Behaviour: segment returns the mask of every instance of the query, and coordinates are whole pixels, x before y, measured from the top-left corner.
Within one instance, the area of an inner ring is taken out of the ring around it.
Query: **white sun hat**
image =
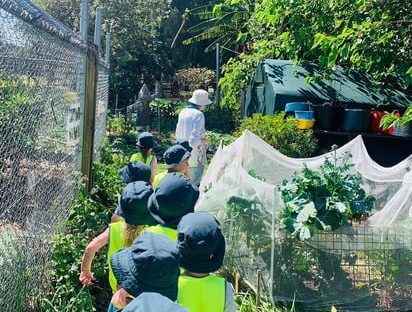
[[[205,105],[209,105],[213,102],[208,98],[208,94],[209,95],[207,91],[202,89],[198,89],[193,92],[192,97],[187,101],[193,104],[201,106]]]

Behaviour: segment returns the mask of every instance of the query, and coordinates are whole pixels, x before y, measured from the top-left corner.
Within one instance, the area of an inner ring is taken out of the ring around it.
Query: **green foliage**
[[[205,119],[205,126],[207,130],[223,133],[231,133],[239,126],[240,120],[239,112],[228,108],[227,107],[219,108],[216,105],[212,104],[204,111]]]
[[[269,235],[270,231],[270,224],[266,220],[271,220],[270,216],[267,212],[257,200],[250,200],[242,197],[232,196],[227,203],[226,210],[231,220],[233,220],[233,230],[236,236],[239,240],[247,245],[254,254],[258,254],[262,252],[270,249],[270,244],[271,240]]]
[[[219,146],[221,142],[222,142],[224,146],[226,146],[232,143],[235,139],[235,137],[231,135],[218,133],[216,132],[210,131],[206,131],[206,137],[210,140],[211,144],[210,148],[211,148],[214,150],[216,150]]]
[[[203,89],[208,90],[208,87],[213,86],[215,82],[215,72],[209,69],[205,68],[190,68],[182,69],[177,71],[174,77],[174,87],[178,90],[174,90],[174,92],[178,93],[180,97],[186,99],[190,97],[192,92],[197,89]]]
[[[394,126],[402,126],[412,121],[412,104],[408,106],[408,107],[402,116],[398,115],[400,114],[396,112],[390,113],[386,113],[382,118],[380,122],[380,126],[382,126],[384,130],[386,130],[391,127]]]
[[[68,312],[87,311],[91,311],[92,307],[92,298],[89,291],[84,286],[78,291],[65,285],[61,285],[55,290],[54,294],[50,296],[50,298],[43,297],[38,299],[36,310],[38,312]]]
[[[194,33],[194,36],[184,41],[185,44],[193,44],[193,43],[206,40],[211,41],[210,45],[206,48],[206,52],[212,50],[217,42],[224,46],[234,49],[247,40],[247,23],[253,10],[254,1],[244,0],[224,0],[219,3],[200,7],[193,9],[189,14],[197,16],[203,21],[194,26],[189,29],[189,32]]]
[[[317,170],[312,170],[305,166],[301,172],[295,172],[291,181],[284,180],[279,187],[285,207],[283,211],[283,223],[287,231],[300,240],[309,239],[313,234],[314,230],[334,230],[344,225],[349,225],[351,220],[359,220],[368,215],[372,208],[375,200],[374,196],[368,196],[365,191],[361,186],[362,182],[362,178],[360,174],[354,174],[350,171],[354,164],[349,163],[350,155],[346,155],[341,158],[337,158],[335,153],[334,159],[326,159],[323,165]]]
[[[254,74],[257,66],[263,58],[288,59],[298,62],[312,61],[321,65],[326,73],[338,65],[368,73],[379,81],[392,86],[400,86],[406,89],[412,85],[412,56],[410,49],[412,34],[411,28],[405,26],[412,17],[412,2],[408,0],[396,1],[317,1],[259,0],[249,7],[248,17],[242,25],[232,22],[232,26],[236,28],[246,47],[245,52],[231,59],[223,68],[225,75],[220,81],[222,88],[222,105],[238,108],[240,103],[239,98]],[[219,4],[215,8],[219,12]],[[209,17],[211,22],[214,17]]]
[[[317,148],[317,141],[314,136],[312,130],[299,130],[297,127],[297,120],[290,118],[285,119],[285,113],[279,113],[272,116],[263,116],[260,114],[254,114],[253,116],[243,120],[237,135],[240,135],[246,129],[251,131],[283,154],[290,157],[311,157]]]
[[[261,300],[260,302],[260,306],[258,308],[256,305],[256,295],[250,292],[245,292],[247,293],[240,293],[236,294],[235,299],[236,302],[238,306],[238,310],[236,311],[243,312],[285,312],[290,311],[290,312],[294,311],[293,309],[289,310],[284,309],[276,307],[274,307],[266,302],[265,302]]]

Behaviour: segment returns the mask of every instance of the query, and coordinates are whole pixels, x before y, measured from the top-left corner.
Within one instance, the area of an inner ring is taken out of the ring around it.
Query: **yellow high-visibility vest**
[[[107,255],[107,260],[109,268],[109,282],[114,294],[117,290],[117,281],[114,275],[111,267],[110,258],[112,254],[121,249],[125,247],[124,237],[123,233],[123,229],[126,225],[124,221],[120,221],[118,222],[109,224],[109,243]]]
[[[213,275],[209,275],[204,277],[198,278],[190,276],[180,275],[178,283],[178,295],[177,302],[185,307],[190,312],[224,312],[225,305],[226,285],[226,281],[224,278]]]
[[[157,187],[162,179],[168,174],[168,171],[163,171],[159,173],[155,176],[152,185],[153,183],[153,187]]]
[[[163,225],[158,225],[154,226],[151,226],[145,229],[146,231],[157,234],[163,235],[167,237],[174,242],[177,241],[177,230],[175,229],[170,228],[162,226]]]
[[[150,166],[151,163],[153,159],[153,155],[149,155],[146,160],[146,162],[144,161],[142,153],[138,152],[140,153],[136,153],[131,156],[130,161],[142,162]]]

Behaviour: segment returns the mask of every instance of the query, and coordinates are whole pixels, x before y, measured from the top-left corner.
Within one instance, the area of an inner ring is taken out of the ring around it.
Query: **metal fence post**
[[[108,66],[110,63],[110,57],[111,41],[111,35],[112,34],[108,33],[106,35],[106,44],[105,57],[105,61]]]
[[[102,10],[104,10],[100,7],[99,7],[97,8],[96,9],[95,25],[94,34],[94,43],[97,47],[98,56],[99,54],[100,56],[101,37],[101,32],[102,14]]]
[[[80,27],[81,41],[84,48],[82,52],[82,60],[79,80],[77,89],[79,90],[79,104],[80,108],[79,133],[79,140],[77,158],[80,163],[80,170],[83,176],[83,165],[82,161],[83,157],[83,144],[84,146],[83,138],[84,128],[85,98],[86,78],[87,56],[87,34],[89,19],[88,13],[89,7],[89,0],[82,0],[81,4],[80,15]]]

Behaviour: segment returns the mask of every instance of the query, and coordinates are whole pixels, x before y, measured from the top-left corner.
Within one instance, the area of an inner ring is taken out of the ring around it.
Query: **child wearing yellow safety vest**
[[[147,226],[153,225],[157,223],[147,211],[147,205],[148,199],[154,190],[148,182],[138,181],[129,184],[125,187],[120,198],[118,212],[125,220],[121,222],[111,223],[107,229],[89,243],[84,252],[81,267],[81,271],[79,279],[82,284],[87,285],[91,285],[94,279],[91,270],[92,262],[96,252],[100,250],[104,245],[109,244],[107,257],[108,261],[113,253],[120,249],[131,245],[134,239],[139,236],[143,229]],[[117,283],[109,263],[109,280],[113,293],[117,291]]]
[[[112,269],[120,288],[113,296],[108,311],[109,312],[117,311],[128,305],[128,298],[137,298],[133,300],[143,300],[140,294],[148,292],[157,293],[173,301],[177,299],[177,284],[179,273],[179,258],[177,253],[176,244],[164,236],[147,232],[143,232],[134,242],[132,246],[119,251],[113,254],[110,260]],[[166,310],[158,310],[158,312]]]
[[[194,207],[199,197],[199,191],[197,187],[193,185],[187,177],[180,173],[170,173],[165,176],[156,188],[154,192],[150,197],[148,201],[148,208],[151,215],[159,224],[159,225],[146,228],[145,231],[164,235],[168,237],[173,241],[176,241],[177,236],[176,229],[178,224],[183,216],[194,211]]]
[[[166,170],[159,173],[154,177],[153,184],[154,187],[157,187],[160,182],[168,173],[177,172],[181,173],[188,176],[189,172],[189,165],[188,160],[190,156],[190,152],[180,145],[173,145],[165,151],[163,156],[166,164]]]
[[[232,285],[224,278],[209,273],[217,271],[222,265],[225,252],[225,240],[219,223],[213,216],[206,212],[197,212],[188,214],[182,218],[177,228],[178,238],[177,242],[180,261],[180,266],[184,269],[184,273],[179,277],[178,294],[178,302],[191,312],[236,312],[236,305],[234,299],[234,293]]]
[[[126,185],[130,183],[138,181],[149,182],[151,181],[151,171],[150,167],[145,164],[141,162],[130,161],[128,164],[119,170],[119,176],[122,182],[126,184]],[[125,221],[120,215],[119,210],[119,205],[115,211],[111,218],[111,224],[119,221]],[[120,194],[119,199],[120,201]]]
[[[139,150],[139,152],[132,155],[129,161],[135,161],[142,162],[150,166],[153,178],[157,167],[157,160],[156,156],[152,154],[153,150],[156,146],[156,142],[152,133],[148,132],[142,132],[138,137],[136,144]]]

